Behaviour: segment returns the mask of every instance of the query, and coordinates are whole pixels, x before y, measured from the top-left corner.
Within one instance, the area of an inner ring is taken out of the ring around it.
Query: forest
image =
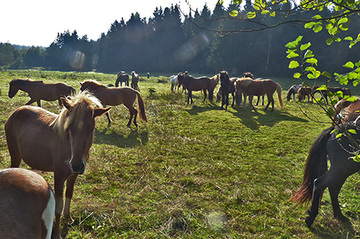
[[[288,68],[289,60],[286,56],[286,44],[301,35],[305,42],[312,42],[311,49],[319,61],[318,68],[322,71],[342,73],[344,70],[342,66],[348,61],[357,61],[359,57],[349,52],[349,42],[343,41],[327,45],[326,40],[330,36],[324,31],[315,34],[312,30],[304,28],[304,19],[308,19],[317,14],[315,10],[305,11],[297,10],[289,3],[278,4],[273,10],[276,16],[258,15],[255,22],[246,18],[247,14],[255,8],[249,0],[245,5],[240,7],[234,3],[226,7],[216,4],[213,9],[205,4],[201,10],[190,10],[186,14],[176,5],[164,8],[156,8],[150,18],[143,18],[137,13],[133,13],[127,21],[122,18],[113,22],[108,31],[95,41],[89,40],[87,36],[79,36],[76,30],[72,32],[66,31],[58,34],[57,38],[48,47],[44,48],[34,46],[28,47],[15,46],[8,43],[0,43],[0,69],[14,69],[35,68],[64,71],[94,71],[108,73],[115,73],[121,70],[128,72],[134,70],[141,73],[149,72],[171,74],[187,70],[192,73],[213,74],[221,70],[226,70],[233,75],[241,75],[245,72],[250,71],[254,73],[256,77],[267,76],[292,76],[293,72]],[[359,16],[355,14],[350,18],[352,26],[345,34],[356,37],[360,25]],[[240,14],[236,17],[230,17],[229,12],[235,8]],[[321,12],[323,17],[331,16],[331,9],[326,9]],[[360,46],[354,46],[353,50],[357,51]],[[232,31],[232,29],[242,29],[242,31]]]

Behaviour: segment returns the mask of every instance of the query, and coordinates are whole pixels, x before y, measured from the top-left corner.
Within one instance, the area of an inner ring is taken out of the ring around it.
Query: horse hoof
[[[305,220],[305,222],[308,228],[311,228],[312,223],[313,225],[314,219],[311,219],[310,217],[307,217]]]

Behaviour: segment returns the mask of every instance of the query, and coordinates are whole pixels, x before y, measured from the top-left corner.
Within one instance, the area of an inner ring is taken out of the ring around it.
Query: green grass
[[[74,222],[67,227],[67,238],[342,238],[358,237],[360,228],[360,190],[360,179],[358,173],[349,178],[341,191],[340,200],[344,213],[349,216],[353,224],[353,230],[333,219],[329,195],[326,190],[320,212],[311,231],[304,224],[306,206],[298,208],[288,200],[301,183],[307,153],[314,140],[323,129],[330,126],[330,122],[318,106],[309,103],[299,104],[285,101],[285,109],[280,109],[276,99],[274,112],[263,110],[265,106],[258,106],[258,113],[249,108],[229,107],[228,111],[220,110],[220,103],[202,103],[202,95],[198,91],[194,95],[194,105],[187,105],[185,94],[172,94],[165,75],[141,80],[139,84],[149,122],[139,122],[139,127],[126,128],[129,113],[123,105],[111,108],[113,124],[106,130],[107,120],[104,116],[97,120],[95,138],[85,173],[78,178],[71,210]],[[29,77],[47,82],[64,82],[73,86],[78,90],[82,80],[92,78],[106,84],[115,84],[115,75],[107,74],[24,71],[8,71],[0,73],[1,107],[0,168],[9,168],[10,160],[3,130],[3,126],[11,112],[28,101],[28,95],[19,92],[12,100],[7,97],[8,81],[18,77]],[[282,85],[284,98],[288,87],[295,82],[290,79],[273,79]],[[43,107],[53,112],[59,112],[57,102],[43,102]],[[45,178],[53,185],[52,173],[44,173]],[[304,113],[318,121],[310,120]]]

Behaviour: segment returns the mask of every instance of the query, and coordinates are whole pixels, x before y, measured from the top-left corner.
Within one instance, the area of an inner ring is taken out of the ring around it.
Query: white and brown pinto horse
[[[86,92],[67,99],[61,98],[63,107],[59,115],[54,114],[41,108],[32,106],[23,106],[14,111],[5,124],[5,133],[8,147],[11,158],[11,167],[19,167],[22,160],[33,169],[54,172],[54,184],[56,205],[54,231],[55,238],[60,238],[60,219],[63,208],[63,194],[65,181],[67,181],[66,186],[64,214],[66,218],[71,219],[70,214],[70,204],[73,194],[74,186],[77,176],[84,173],[89,153],[90,148],[93,142],[95,127],[95,118],[109,111],[110,108],[103,109],[98,99]]]
[[[21,239],[25,238],[40,239],[50,239],[52,233],[55,210],[55,200],[53,192],[51,188],[44,178],[35,172],[26,169],[14,168],[0,170],[0,238],[4,238]]]

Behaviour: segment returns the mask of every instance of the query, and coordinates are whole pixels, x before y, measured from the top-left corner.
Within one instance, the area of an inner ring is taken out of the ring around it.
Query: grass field
[[[316,104],[309,103],[299,104],[285,101],[285,109],[280,109],[276,98],[274,111],[264,111],[264,106],[258,106],[258,112],[240,107],[229,107],[228,111],[220,110],[220,103],[202,103],[202,93],[195,93],[193,105],[187,105],[185,95],[170,93],[170,84],[164,75],[141,80],[139,84],[149,122],[140,122],[138,127],[126,128],[129,113],[124,106],[113,107],[110,112],[114,123],[107,129],[107,120],[104,116],[97,120],[95,138],[85,173],[78,178],[71,209],[74,221],[63,231],[67,238],[352,238],[360,236],[360,179],[358,174],[352,175],[345,184],[340,194],[340,201],[343,211],[352,221],[353,229],[346,226],[333,219],[328,190],[324,195],[320,212],[310,231],[304,224],[306,206],[298,208],[288,200],[301,183],[307,153],[314,140],[322,130],[330,126],[330,121]],[[9,81],[14,78],[29,78],[51,82],[63,82],[74,86],[78,92],[82,79],[95,79],[105,84],[114,84],[116,75],[95,73],[72,73],[28,71],[5,71],[0,73],[0,118],[0,168],[8,168],[10,163],[4,132],[4,124],[11,112],[29,100],[27,95],[21,91],[11,100],[7,95]],[[273,79],[283,86],[283,99],[289,87],[296,82],[290,79]],[[60,110],[57,102],[43,102],[44,108],[56,113]],[[52,185],[53,173],[41,173]],[[354,95],[360,94],[353,88]]]

